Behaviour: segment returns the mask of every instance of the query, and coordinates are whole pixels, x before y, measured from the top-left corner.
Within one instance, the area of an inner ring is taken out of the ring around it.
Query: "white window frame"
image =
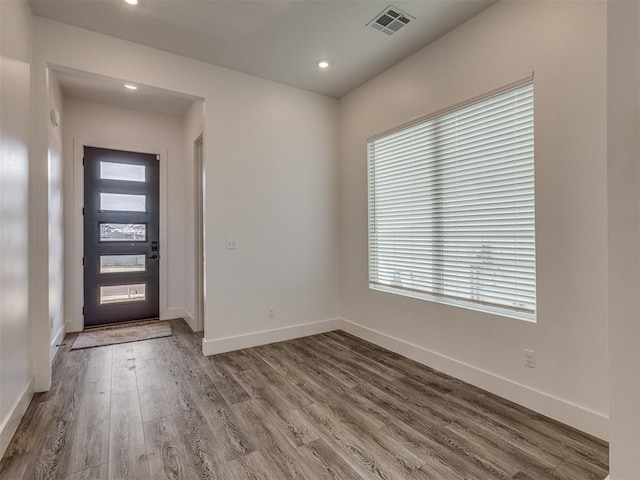
[[[486,313],[514,318],[527,321],[536,322],[537,308],[536,287],[535,230],[535,218],[533,228],[533,235],[534,239],[533,250],[533,268],[534,294],[533,309],[527,309],[450,296],[438,294],[434,292],[405,288],[373,282],[373,277],[377,278],[378,273],[372,271],[372,238],[373,234],[372,225],[374,218],[372,214],[372,162],[370,146],[372,142],[409,129],[418,125],[425,124],[433,120],[474,105],[513,90],[529,85],[533,88],[533,73],[514,82],[443,110],[418,118],[404,124],[371,137],[367,139],[367,168],[368,190],[368,250],[369,284],[370,289],[456,306]],[[535,196],[533,206],[535,216]]]

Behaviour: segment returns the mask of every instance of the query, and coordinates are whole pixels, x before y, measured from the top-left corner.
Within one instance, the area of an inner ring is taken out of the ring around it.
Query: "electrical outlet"
[[[524,366],[527,367],[531,368],[535,368],[535,352],[532,350],[524,349],[524,355],[525,353],[524,362]]]
[[[237,239],[234,237],[226,237],[225,240],[225,248],[228,249],[237,249]]]
[[[268,318],[275,318],[276,313],[275,311],[275,307],[273,306],[269,306],[268,309]]]

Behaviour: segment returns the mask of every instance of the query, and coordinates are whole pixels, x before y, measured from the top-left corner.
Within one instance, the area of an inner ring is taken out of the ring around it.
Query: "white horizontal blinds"
[[[534,155],[533,83],[527,83],[370,141],[368,145],[369,167],[369,250],[370,284],[433,294],[532,313],[535,309]]]

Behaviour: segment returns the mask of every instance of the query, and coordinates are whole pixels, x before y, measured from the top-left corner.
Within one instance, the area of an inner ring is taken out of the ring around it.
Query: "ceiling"
[[[394,6],[416,18],[406,26],[391,36],[365,26],[393,0],[140,0],[137,6],[128,5],[122,0],[29,0],[33,14],[206,62],[338,98],[390,67],[493,4],[497,0],[429,0],[393,1]],[[327,60],[331,66],[325,70],[318,69],[317,62]]]
[[[68,97],[109,105],[167,115],[182,117],[191,105],[194,99],[188,96],[145,85],[135,85],[139,88],[135,91],[126,89],[122,80],[82,72],[70,71],[55,71],[54,75],[58,81],[64,95]]]

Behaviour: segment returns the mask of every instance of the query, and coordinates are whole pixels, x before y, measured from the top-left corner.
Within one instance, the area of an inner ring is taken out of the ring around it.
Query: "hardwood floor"
[[[603,480],[608,470],[608,444],[514,404],[339,331],[210,357],[201,356],[201,335],[192,333],[183,321],[171,321],[175,336],[121,345],[69,351],[74,336],[69,334],[54,363],[52,390],[34,397],[0,465],[1,480],[36,479],[94,480],[115,479],[347,479],[434,479]]]

